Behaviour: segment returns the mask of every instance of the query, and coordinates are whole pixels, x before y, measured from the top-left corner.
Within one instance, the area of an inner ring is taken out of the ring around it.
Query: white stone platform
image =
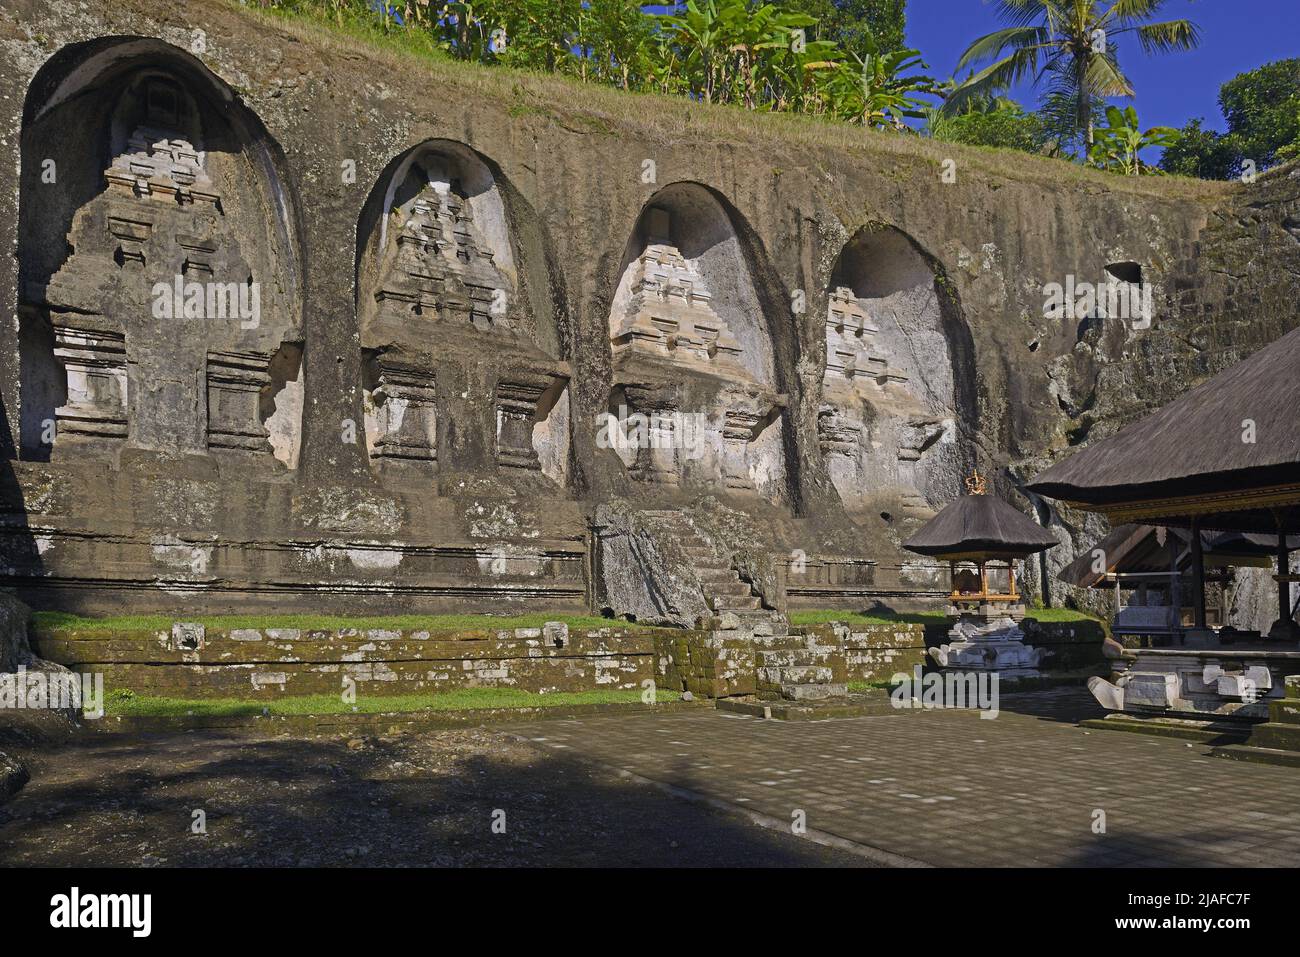
[[[1283,697],[1285,676],[1300,673],[1300,649],[1254,644],[1220,648],[1166,648],[1137,650],[1135,660],[1111,682],[1098,676],[1090,679],[1087,685],[1097,701],[1110,710],[1146,714],[1192,715],[1254,719],[1268,718],[1268,700]]]

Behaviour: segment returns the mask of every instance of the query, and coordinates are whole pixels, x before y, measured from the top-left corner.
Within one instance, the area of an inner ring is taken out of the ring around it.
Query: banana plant
[[[873,39],[865,38],[862,53],[852,52],[827,79],[826,88],[831,110],[839,118],[867,127],[905,129],[904,118],[924,118],[927,104],[918,94],[937,94],[940,88],[933,77],[911,71],[927,69],[917,49],[907,48],[882,52]]]
[[[762,83],[768,94],[767,101],[762,108],[772,111],[790,111],[806,113],[825,113],[825,100],[818,78],[836,69],[845,56],[834,40],[807,41],[801,48],[790,47],[765,59],[761,76]]]
[[[1088,165],[1125,175],[1162,175],[1163,171],[1158,166],[1143,163],[1140,154],[1144,149],[1169,147],[1179,138],[1179,131],[1171,127],[1159,126],[1141,130],[1136,110],[1131,106],[1122,109],[1110,105],[1105,112],[1108,125],[1094,129],[1094,142],[1088,153]]]
[[[749,14],[744,0],[688,0],[679,13],[657,15],[662,27],[674,46],[680,48],[682,62],[687,67],[692,90],[706,103],[713,103],[721,91],[726,88],[727,74],[726,54],[730,46],[735,24]]]
[[[770,2],[747,11],[746,16],[729,19],[730,33],[728,51],[735,59],[735,68],[732,74],[739,89],[739,98],[747,110],[754,110],[757,105],[761,87],[768,78],[766,67],[777,51],[789,50],[806,42],[795,43],[801,36],[795,32],[818,22],[811,16],[785,11]]]

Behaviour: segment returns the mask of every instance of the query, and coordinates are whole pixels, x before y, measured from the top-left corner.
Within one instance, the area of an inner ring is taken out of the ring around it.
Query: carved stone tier
[[[835,486],[848,501],[862,496],[865,490],[895,488],[902,492],[905,502],[914,500],[924,505],[923,480],[916,467],[930,448],[946,433],[947,421],[943,415],[934,415],[914,392],[906,373],[893,366],[879,339],[880,329],[851,288],[840,286],[831,291],[826,322],[827,363],[823,380],[823,401],[818,418],[819,443]]]
[[[616,365],[640,357],[661,359],[726,377],[752,378],[739,361],[742,346],[712,305],[712,296],[700,272],[682,254],[670,238],[671,220],[668,211],[652,207],[647,213],[647,243],[631,267],[630,294],[622,311],[611,320],[611,338]]]
[[[750,475],[748,457],[748,446],[756,437],[765,416],[751,409],[727,408],[725,415],[725,422],[723,430],[724,448],[724,481],[727,488],[752,492],[756,487]]]
[[[56,410],[56,434],[60,437],[78,436],[100,439],[123,439],[127,434],[127,383],[125,339],[122,334],[104,331],[90,332],[69,327],[56,322],[54,326],[55,343],[54,354],[64,369],[67,387],[67,403]]]
[[[434,373],[404,363],[392,356],[382,355],[376,359],[377,380],[370,396],[374,410],[370,454],[374,459],[423,462],[435,462],[437,458],[437,400]]]
[[[535,380],[531,381],[502,381],[497,384],[497,452],[499,464],[504,467],[540,471],[540,459],[533,443],[533,432],[537,419],[539,403],[549,383]]]
[[[269,447],[269,432],[261,423],[260,408],[262,391],[273,382],[268,370],[272,356],[266,353],[244,352],[209,353],[207,371],[208,447],[252,452],[265,452]]]
[[[861,421],[846,415],[836,406],[825,404],[820,407],[818,417],[818,432],[819,446],[828,468],[832,480],[837,487],[851,488],[858,478],[859,464],[858,460],[861,453],[865,427]]]
[[[376,332],[367,337],[375,346],[382,345],[374,336],[401,338],[411,333],[410,316],[437,318],[455,325],[469,324],[482,331],[514,329],[514,287],[495,262],[494,252],[475,224],[470,204],[442,165],[430,159],[426,172],[429,182],[414,200],[391,211],[400,218],[394,248],[386,253],[375,298],[378,308]]]
[[[902,371],[890,366],[888,357],[875,340],[880,331],[851,289],[838,286],[831,292],[826,325],[827,364],[824,382],[828,388],[844,387],[870,393],[891,385],[907,384],[908,378]]]
[[[46,311],[55,333],[54,355],[66,375],[67,404],[56,413],[58,440],[77,436],[126,441],[123,449],[200,454],[215,448],[274,454],[262,421],[261,396],[271,381],[268,365],[288,328],[277,327],[275,304],[262,302],[262,285],[240,253],[240,224],[228,219],[221,190],[235,191],[233,183],[216,183],[203,147],[200,108],[178,82],[149,74],[131,86],[122,101],[133,114],[118,117],[130,132],[102,172],[104,189],[76,211],[68,238],[69,256],[47,281],[30,283],[25,298]]]
[[[681,449],[686,439],[681,433],[683,422],[680,406],[680,392],[676,385],[632,385],[624,389],[631,413],[644,417],[644,431],[638,437],[633,461],[628,472],[639,481],[674,486],[679,485],[682,477]]]

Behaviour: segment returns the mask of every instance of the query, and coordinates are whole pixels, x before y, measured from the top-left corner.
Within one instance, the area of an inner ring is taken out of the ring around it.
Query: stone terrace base
[[[98,720],[84,720],[80,726],[81,737],[88,738],[102,734],[149,734],[200,730],[252,736],[281,735],[323,736],[364,734],[391,735],[490,725],[509,722],[558,720],[616,714],[645,713],[657,714],[712,707],[709,702],[677,700],[647,704],[639,701],[527,707],[436,709],[396,712],[364,712],[279,715],[273,714],[241,715],[108,715]]]
[[[1251,728],[1245,721],[1190,717],[1172,717],[1161,715],[1144,715],[1115,712],[1103,718],[1090,719],[1080,722],[1081,726],[1091,729],[1123,731],[1154,735],[1217,745],[1241,744],[1248,739]]]
[[[1236,759],[1289,766],[1300,766],[1300,675],[1291,675],[1285,679],[1282,697],[1268,701],[1268,721],[1252,726],[1249,736],[1244,743],[1216,748],[1215,755]]]
[[[174,625],[172,631],[84,631],[57,629],[36,633],[33,647],[38,655],[79,672],[103,673],[106,691],[124,687],[142,695],[193,698],[225,697],[260,698],[340,693],[350,678],[358,695],[420,694],[473,687],[504,687],[539,693],[640,688],[655,677],[655,645],[657,629],[620,627],[574,630],[557,621],[544,627],[504,630],[423,631],[254,629],[226,630]]]
[[[1137,650],[1136,659],[1110,682],[1098,677],[1089,680],[1089,687],[1097,701],[1110,710],[1133,714],[1256,720],[1268,717],[1271,700],[1283,697],[1283,683],[1289,676],[1300,674],[1300,650],[1280,650],[1274,647],[1236,646],[1215,649],[1165,648]]]
[[[718,699],[716,709],[728,713],[768,719],[797,721],[804,720],[822,720],[900,714],[903,710],[892,707],[887,693],[881,690],[864,693],[849,693],[842,696],[815,701],[797,701],[773,700],[756,697],[742,697]]]

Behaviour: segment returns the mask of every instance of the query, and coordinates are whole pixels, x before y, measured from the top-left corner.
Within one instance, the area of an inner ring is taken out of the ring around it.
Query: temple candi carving
[[[638,480],[676,486],[691,472],[734,491],[754,491],[756,473],[768,467],[754,445],[761,432],[776,419],[787,398],[760,380],[744,361],[745,347],[715,308],[712,294],[700,270],[682,254],[672,238],[672,212],[653,206],[645,214],[646,242],[625,273],[627,295],[616,301],[610,324],[616,394],[625,405],[619,414],[627,441],[622,451],[630,473]]]
[[[569,366],[546,353],[527,335],[516,284],[501,266],[458,176],[454,160],[432,155],[413,165],[407,176],[409,198],[395,201],[387,213],[388,236],[382,248],[373,308],[362,321],[362,345],[366,355],[367,439],[371,457],[381,468],[434,467],[450,442],[446,427],[450,419],[479,420],[496,439],[496,448],[487,455],[500,467],[536,472],[542,470],[534,434],[568,384]],[[455,390],[439,391],[439,370],[454,366],[494,395],[494,430],[482,410],[465,409]]]
[[[276,394],[296,375],[296,332],[284,319],[276,295],[243,257],[227,204],[240,202],[239,190],[220,181],[203,146],[202,115],[183,86],[160,74],[139,78],[126,92],[120,109],[128,131],[103,175],[104,190],[75,213],[68,240],[70,254],[49,281],[28,283],[25,302],[47,313],[52,328],[55,358],[65,379],[66,401],[55,409],[55,455],[71,446],[203,454],[211,450],[274,455],[289,464],[294,459],[293,439],[267,429]],[[297,434],[297,422],[282,425],[281,432]]]
[[[865,305],[870,300],[859,298],[851,287],[837,285],[831,292],[826,321],[827,360],[823,382],[823,400],[818,417],[819,442],[834,484],[846,502],[861,496],[865,490],[892,488],[901,492],[905,503],[925,508],[923,481],[915,469],[918,462],[947,433],[948,419],[929,410],[916,393],[908,375],[892,363],[892,357],[882,341],[881,330]]]

